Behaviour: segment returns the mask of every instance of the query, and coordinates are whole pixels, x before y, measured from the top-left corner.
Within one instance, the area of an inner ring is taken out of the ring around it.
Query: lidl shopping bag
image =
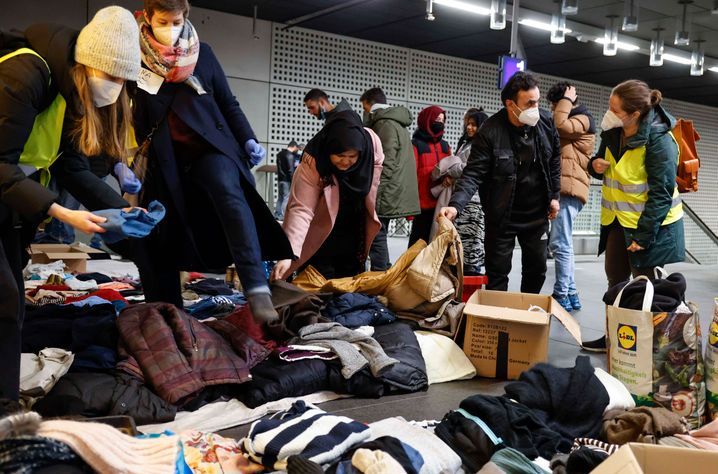
[[[607,305],[607,332],[609,372],[627,387],[638,405],[651,406],[662,406],[685,418],[693,429],[699,427],[702,421],[705,407],[705,387],[700,328],[696,305],[683,303],[670,312],[651,312],[654,293],[653,285],[647,277],[640,276],[627,283],[624,289],[640,280],[646,280],[646,289],[641,309],[620,308],[622,289],[612,305]]]
[[[715,298],[714,305],[714,316],[709,328],[708,343],[706,347],[705,356],[706,386],[707,392],[707,413],[711,420],[718,418],[718,298]]]

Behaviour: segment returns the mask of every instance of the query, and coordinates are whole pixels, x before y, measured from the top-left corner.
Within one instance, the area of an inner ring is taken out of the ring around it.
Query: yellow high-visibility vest
[[[62,95],[58,94],[50,105],[36,116],[31,133],[25,144],[19,160],[19,167],[28,175],[40,170],[40,182],[43,186],[47,186],[50,180],[49,168],[59,157],[66,103]],[[41,59],[50,71],[49,65],[39,54],[28,48],[21,48],[0,58],[0,63],[21,54],[32,54]]]
[[[603,176],[601,214],[601,224],[605,226],[611,224],[616,218],[623,228],[636,229],[641,215],[648,199],[648,177],[645,165],[646,153],[646,148],[644,144],[643,146],[625,151],[618,163],[607,146],[605,159],[611,163]],[[677,184],[674,189],[671,209],[661,225],[667,225],[677,221],[683,217],[683,208],[678,189]],[[676,166],[678,163],[678,146],[673,135],[669,132],[677,151],[676,156]]]
[[[59,93],[48,107],[36,116],[31,133],[25,144],[19,160],[19,166],[27,176],[39,170],[40,174],[40,183],[44,186],[48,186],[50,179],[49,167],[61,156],[60,148],[62,137],[62,132],[66,108],[66,101]],[[28,48],[21,48],[0,58],[0,63],[21,54],[33,54],[43,61],[50,71],[49,65],[38,53]],[[127,142],[128,150],[132,152],[138,148],[133,127],[128,130]],[[128,164],[132,163],[133,156],[128,156]]]

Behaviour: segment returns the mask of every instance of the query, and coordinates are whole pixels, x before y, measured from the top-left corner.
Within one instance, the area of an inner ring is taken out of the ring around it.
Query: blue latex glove
[[[136,194],[141,190],[142,184],[136,177],[132,170],[127,167],[122,161],[115,164],[113,169],[114,173],[118,180],[122,192],[130,194]]]
[[[266,152],[264,148],[253,139],[251,139],[246,142],[244,146],[245,150],[249,156],[251,165],[255,166],[265,159],[266,155]]]

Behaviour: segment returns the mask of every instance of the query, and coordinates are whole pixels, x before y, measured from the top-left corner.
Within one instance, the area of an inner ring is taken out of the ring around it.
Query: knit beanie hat
[[[111,6],[99,10],[88,24],[80,31],[75,48],[75,61],[79,63],[99,70],[115,77],[133,81],[138,81],[141,64],[141,57],[139,39],[139,30],[135,19],[130,11],[118,6]]]

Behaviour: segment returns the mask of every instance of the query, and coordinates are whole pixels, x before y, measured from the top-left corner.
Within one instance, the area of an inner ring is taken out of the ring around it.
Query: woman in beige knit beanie
[[[57,25],[37,24],[28,28],[21,40],[12,43],[0,41],[0,181],[0,361],[0,398],[17,399],[19,390],[20,336],[24,310],[22,269],[25,262],[23,250],[28,243],[21,236],[32,235],[36,224],[50,216],[86,233],[105,232],[99,224],[106,220],[87,211],[71,210],[58,204],[58,195],[46,188],[50,174],[88,209],[128,208],[129,204],[90,169],[88,158],[99,164],[127,160],[132,117],[125,81],[137,81],[140,70],[139,29],[131,13],[114,5],[100,10],[81,32]]]

